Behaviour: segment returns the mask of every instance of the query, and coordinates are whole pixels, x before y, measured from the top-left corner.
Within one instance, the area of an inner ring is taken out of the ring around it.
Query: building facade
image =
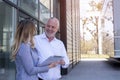
[[[119,13],[120,15],[120,8],[119,10],[120,5],[119,1],[120,2],[119,0],[113,0],[113,8],[114,6],[113,12],[113,16],[114,30],[114,56],[112,57],[119,59],[120,59],[120,41],[119,43],[120,37],[120,30],[119,32],[120,28],[120,24],[119,23],[120,17]]]
[[[60,34],[61,37],[60,37],[63,42],[64,40],[64,42],[66,45],[67,52],[69,56],[71,65],[71,67],[75,67],[74,66],[80,59],[80,13],[79,4],[79,0],[74,0],[76,1],[72,0],[60,0],[60,5],[61,3],[60,8],[60,15],[61,13],[60,18],[61,21],[60,25],[61,23]]]
[[[19,21],[27,18],[33,20],[37,28],[38,35],[39,34],[41,34],[44,30],[44,24],[46,23],[47,19],[54,16],[58,18],[60,21],[60,29],[57,34],[56,36],[64,42],[68,55],[70,59],[70,64],[69,71],[72,68],[79,62],[80,58],[80,39],[79,18],[79,0],[40,0],[0,0],[0,80],[15,80],[15,72],[16,74],[15,66],[14,62],[11,62],[9,58],[9,57],[11,53],[11,47],[16,26]],[[63,69],[63,73],[69,70],[67,69],[64,71]]]

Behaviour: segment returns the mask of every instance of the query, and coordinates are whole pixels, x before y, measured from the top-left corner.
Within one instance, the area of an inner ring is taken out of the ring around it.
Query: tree
[[[85,36],[86,32],[84,31],[88,31],[93,37],[94,43],[94,48],[96,52],[96,54],[99,54],[99,48],[98,44],[99,46],[98,39],[99,41],[98,36],[98,26],[99,16],[91,16],[91,15],[88,17],[81,18],[82,24],[83,28],[82,26],[83,32],[83,46],[82,46],[84,49],[85,50],[87,49],[84,47],[87,47],[87,44],[85,40]],[[88,11],[91,12],[97,12],[95,11],[100,12],[102,9],[102,1],[101,1],[97,3],[96,2],[92,0],[92,1],[89,2],[89,6],[90,5],[92,9]],[[93,27],[94,25],[96,29],[94,30],[92,30],[88,27],[90,26],[86,26],[89,24],[93,24]]]

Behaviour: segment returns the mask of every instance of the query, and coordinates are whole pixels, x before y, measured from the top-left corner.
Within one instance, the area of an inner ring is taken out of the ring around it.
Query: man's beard
[[[51,34],[46,32],[46,35],[48,38],[55,37],[55,33],[53,33]]]

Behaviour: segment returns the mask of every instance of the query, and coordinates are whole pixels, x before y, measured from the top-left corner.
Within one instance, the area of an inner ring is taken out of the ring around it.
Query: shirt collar
[[[43,40],[44,39],[47,39],[48,41],[47,35],[46,37],[45,31],[42,35]],[[56,40],[57,40],[55,36],[54,39],[51,41]]]

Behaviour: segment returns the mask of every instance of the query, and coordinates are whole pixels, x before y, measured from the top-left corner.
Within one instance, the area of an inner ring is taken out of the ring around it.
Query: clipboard
[[[37,66],[46,66],[54,62],[55,62],[59,61],[63,59],[63,56],[51,56],[49,57],[44,61],[40,64]]]

